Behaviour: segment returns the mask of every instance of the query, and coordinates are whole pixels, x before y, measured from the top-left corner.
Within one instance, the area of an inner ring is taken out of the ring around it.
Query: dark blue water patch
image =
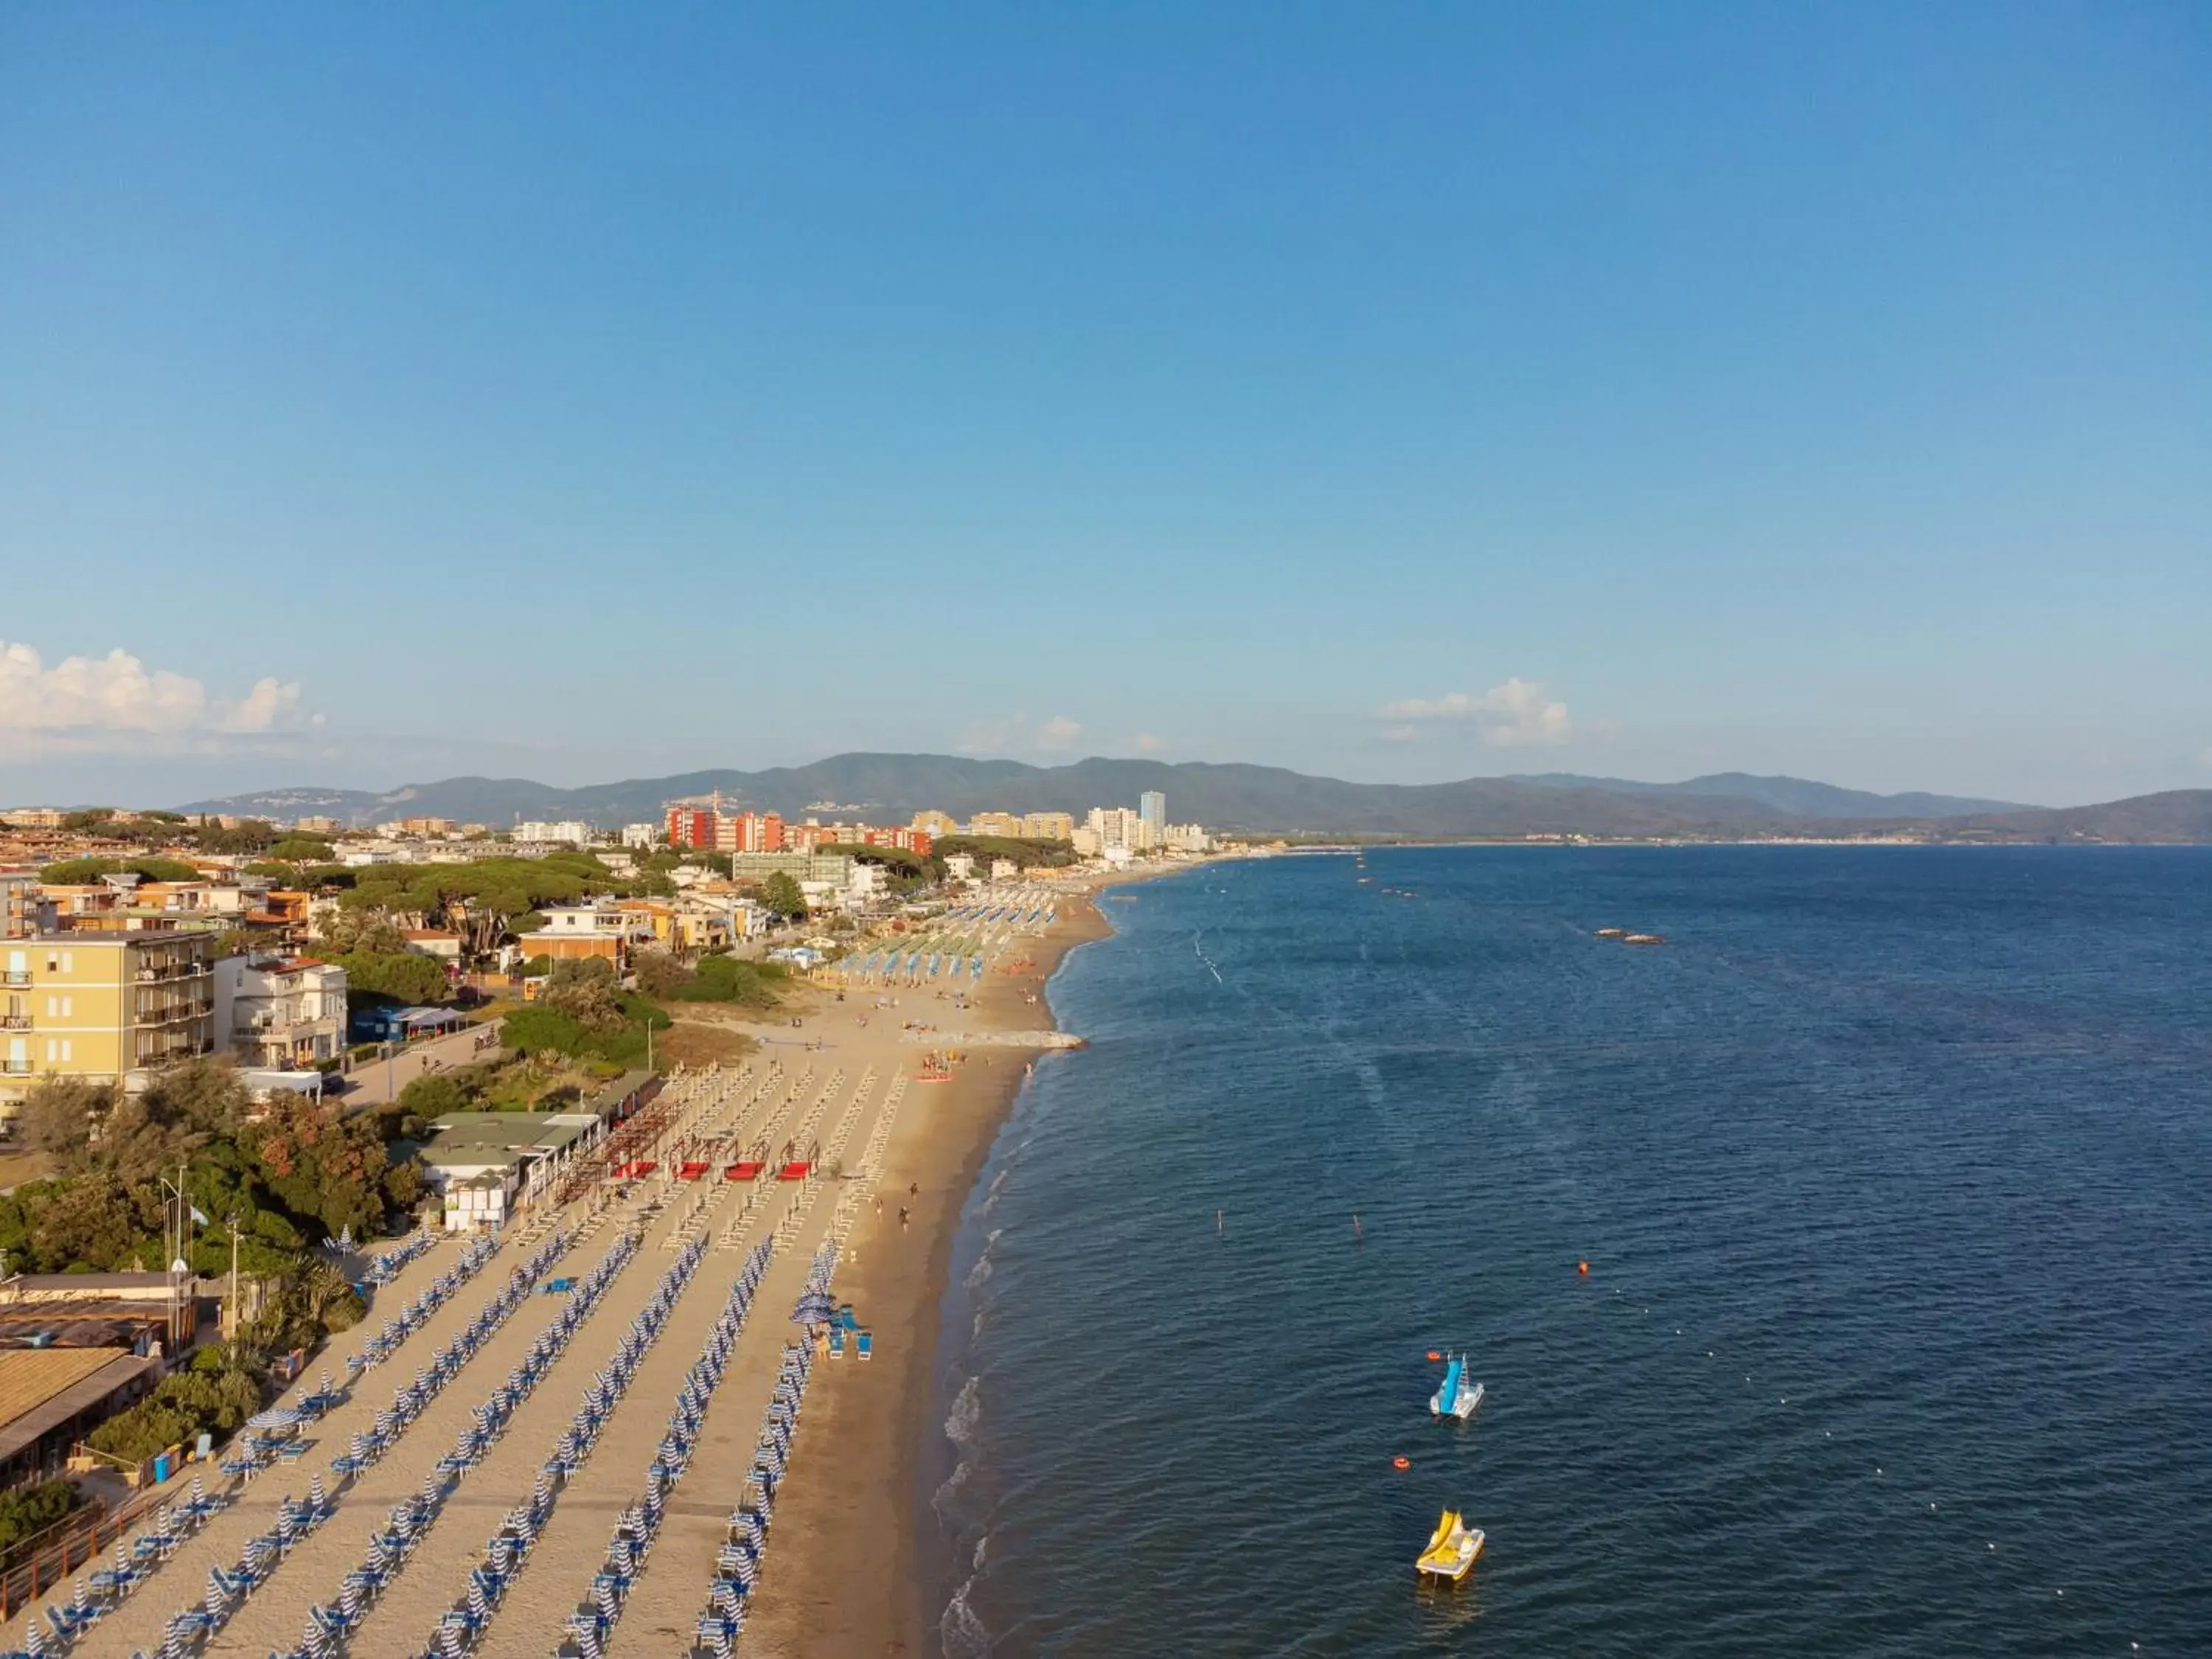
[[[1054,1006],[1093,1046],[1038,1067],[969,1204],[943,1329],[944,1440],[924,1503],[939,1536],[951,1654],[2044,1654],[2212,1652],[2212,854],[2193,849],[1382,850],[1361,887],[1346,858],[1218,866],[1147,888],[1053,983]],[[1446,1504],[1488,1530],[1486,1554],[1465,1588],[1422,1592],[1410,1562]],[[1489,1397],[1469,1425],[1442,1426],[1425,1412],[1443,1348],[1468,1350]],[[1596,940],[1606,925],[1665,933],[1657,950]]]

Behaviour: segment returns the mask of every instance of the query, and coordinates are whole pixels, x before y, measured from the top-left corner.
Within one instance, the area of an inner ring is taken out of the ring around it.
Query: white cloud
[[[1141,752],[1147,753],[1157,752],[1164,747],[1164,740],[1153,733],[1144,732],[1139,733],[1130,740],[1130,746]]]
[[[1565,743],[1573,730],[1565,702],[1547,698],[1540,684],[1513,678],[1479,696],[1455,690],[1435,699],[1413,698],[1385,704],[1378,718],[1391,723],[1382,735],[1393,741],[1411,741],[1420,726],[1431,723],[1467,723],[1477,727],[1485,743],[1501,747],[1526,747]]]
[[[0,641],[0,737],[15,748],[100,749],[212,734],[259,735],[320,720],[303,716],[301,685],[264,676],[235,703],[212,697],[202,680],[167,670],[149,670],[140,659],[118,647],[102,657],[70,656],[47,667],[38,650],[27,643]]]
[[[1046,750],[1064,750],[1073,747],[1080,736],[1082,727],[1079,722],[1066,716],[1056,716],[1044,722],[1036,732],[1034,747]]]
[[[298,682],[280,683],[273,677],[264,677],[258,680],[246,697],[226,712],[220,728],[230,732],[260,732],[297,722],[301,714],[301,688]]]

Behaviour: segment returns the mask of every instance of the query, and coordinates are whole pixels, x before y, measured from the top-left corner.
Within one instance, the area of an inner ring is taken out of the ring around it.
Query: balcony
[[[0,1030],[27,1031],[33,1029],[33,1017],[27,1013],[11,1013],[0,1014]]]
[[[0,1059],[0,1075],[27,1076],[32,1073],[32,1063],[27,1060]]]
[[[143,983],[167,982],[211,975],[211,964],[199,961],[190,961],[161,967],[141,968],[137,974],[137,981]]]
[[[4,983],[12,986],[28,986],[33,981],[29,969],[9,969],[4,971]]]

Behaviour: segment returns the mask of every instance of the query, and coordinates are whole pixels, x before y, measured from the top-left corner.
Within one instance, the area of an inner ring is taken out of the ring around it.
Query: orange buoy
[[[1394,1468],[1401,1470],[1408,1469],[1410,1466],[1410,1460],[1403,1455],[1394,1456],[1393,1462]]]
[[[1438,1351],[1431,1350],[1427,1352],[1426,1358],[1430,1362],[1439,1362],[1442,1357]]]
[[[1585,1260],[1578,1262],[1578,1273],[1583,1276],[1587,1276],[1589,1271],[1589,1262]]]

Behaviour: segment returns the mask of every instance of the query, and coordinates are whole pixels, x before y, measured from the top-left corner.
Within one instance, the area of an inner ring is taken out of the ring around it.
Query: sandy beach
[[[872,1358],[826,1359],[817,1365],[744,1634],[745,1652],[797,1656],[934,1652],[934,1608],[925,1604],[915,1533],[917,1468],[927,1439],[939,1311],[960,1211],[1033,1057],[1052,1030],[1042,986],[1072,946],[1109,932],[1092,883],[1056,892],[1057,916],[1039,935],[1018,938],[963,997],[927,987],[805,988],[775,1020],[745,1027],[759,1050],[730,1070],[684,1074],[671,1085],[678,1112],[662,1156],[691,1133],[726,1144],[818,1144],[830,1178],[800,1188],[649,1179],[609,1189],[517,1231],[310,1431],[307,1456],[241,1486],[214,1479],[222,1507],[149,1578],[105,1613],[87,1651],[155,1651],[179,1608],[198,1603],[212,1566],[228,1567],[313,1476],[327,1496],[327,1516],[205,1643],[207,1654],[261,1654],[297,1644],[314,1607],[327,1607],[389,1514],[411,1493],[442,1492],[422,1524],[436,1535],[366,1608],[348,1641],[354,1654],[416,1652],[468,1591],[469,1573],[497,1518],[529,1499],[542,1465],[625,1341],[625,1327],[692,1237],[709,1244],[696,1272],[674,1284],[665,1324],[605,1418],[592,1450],[559,1488],[516,1582],[473,1645],[483,1659],[537,1659],[558,1647],[603,1562],[612,1518],[635,1498],[664,1433],[668,1406],[722,1310],[747,1251],[775,1236],[754,1316],[742,1327],[703,1423],[690,1480],[677,1490],[651,1559],[606,1640],[611,1658],[688,1650],[790,1329],[787,1316],[816,1248],[850,1219],[834,1288],[872,1334]],[[638,1246],[526,1390],[492,1444],[453,1480],[441,1476],[441,1459],[488,1396],[562,1316],[563,1302],[528,1290],[364,1474],[342,1479],[331,1462],[405,1380],[489,1306],[516,1263],[558,1228],[564,1244],[549,1273],[584,1274],[631,1231]],[[460,1244],[443,1239],[379,1297],[370,1321],[332,1346],[330,1368],[459,1258]],[[931,1053],[958,1054],[943,1081],[924,1074]]]
[[[780,1656],[934,1654],[937,1608],[925,1605],[916,1535],[918,1458],[935,1425],[929,1419],[939,1318],[953,1239],[963,1204],[1021,1084],[1028,1052],[976,1048],[949,1082],[928,1085],[903,1115],[885,1156],[882,1214],[867,1214],[848,1240],[850,1256],[838,1269],[837,1292],[876,1334],[870,1363],[836,1362],[819,1368],[744,1640],[746,1652]],[[835,1042],[865,1012],[873,1036],[877,1025],[913,1018],[978,1033],[1048,1028],[1042,987],[1070,948],[1110,931],[1095,901],[1103,885],[1092,883],[1060,898],[1058,920],[1026,950],[1033,969],[988,975],[962,1013],[923,991],[902,993],[896,1011],[829,1002],[807,1024]]]

